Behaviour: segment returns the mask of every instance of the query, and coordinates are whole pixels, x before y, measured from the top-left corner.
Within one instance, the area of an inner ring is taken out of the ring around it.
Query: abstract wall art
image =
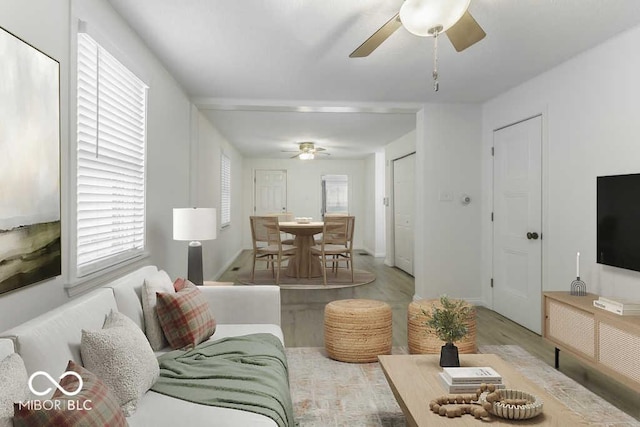
[[[61,275],[60,150],[60,83],[58,62],[0,27],[0,294]]]

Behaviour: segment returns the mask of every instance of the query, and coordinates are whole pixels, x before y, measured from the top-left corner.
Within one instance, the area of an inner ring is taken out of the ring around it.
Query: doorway
[[[495,311],[537,333],[541,334],[542,263],[542,116],[537,116],[494,131],[494,178],[493,241],[493,307]]]
[[[393,160],[393,207],[394,241],[394,260],[395,266],[412,275],[414,274],[414,242],[415,190],[415,154],[412,154]]]
[[[285,213],[287,210],[287,170],[255,170],[254,175],[254,215],[263,215],[279,213]]]

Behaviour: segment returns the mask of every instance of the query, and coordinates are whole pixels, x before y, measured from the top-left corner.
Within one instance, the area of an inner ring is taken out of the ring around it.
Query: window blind
[[[83,276],[141,254],[145,243],[145,158],[147,86],[85,33],[78,33],[77,118],[77,277]]]
[[[221,157],[221,226],[228,226],[231,222],[231,161],[229,157],[222,152]]]

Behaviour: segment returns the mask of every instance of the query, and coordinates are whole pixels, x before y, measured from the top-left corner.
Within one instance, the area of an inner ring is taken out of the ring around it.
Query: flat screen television
[[[597,263],[631,270],[640,271],[640,174],[631,174],[627,175],[605,176],[597,177]]]

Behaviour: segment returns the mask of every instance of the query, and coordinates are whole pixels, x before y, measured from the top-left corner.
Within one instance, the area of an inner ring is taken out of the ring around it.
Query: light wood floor
[[[359,298],[379,299],[385,301],[393,308],[393,346],[407,346],[407,308],[413,297],[415,289],[413,277],[398,269],[384,265],[383,260],[358,253],[355,258],[357,268],[373,272],[377,279],[372,283],[356,287],[339,289],[281,290],[282,314],[282,327],[285,338],[285,345],[289,347],[323,347],[323,325],[324,307],[328,302],[340,299]],[[503,345],[516,344],[553,367],[555,349],[538,335],[493,311],[483,307],[477,308],[478,345]],[[568,355],[561,352],[560,361],[560,371],[640,421],[640,395],[595,370],[585,366]],[[236,279],[238,272],[251,270],[251,251],[244,251],[218,280],[239,283]]]

